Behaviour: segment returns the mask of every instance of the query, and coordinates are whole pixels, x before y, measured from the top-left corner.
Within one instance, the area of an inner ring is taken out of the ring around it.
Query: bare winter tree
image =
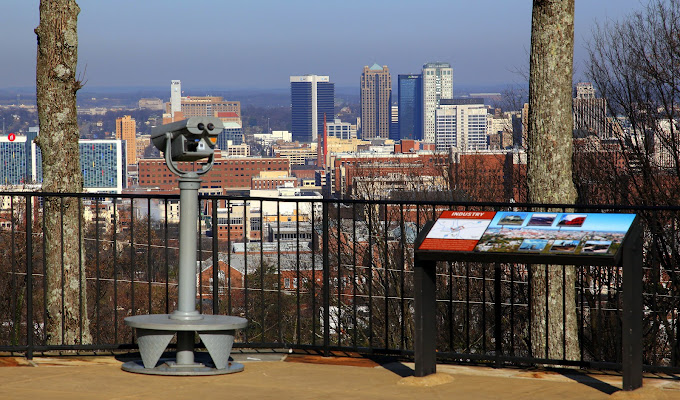
[[[677,206],[680,202],[680,134],[678,123],[680,114],[680,0],[653,0],[643,10],[634,13],[620,21],[598,25],[588,46],[590,61],[586,72],[607,102],[613,125],[612,135],[617,145],[607,158],[618,160],[601,192],[613,193],[618,201],[629,204]],[[645,342],[645,362],[654,363],[666,358],[673,365],[680,365],[680,349],[669,344],[677,340],[677,318],[666,318],[677,313],[680,303],[672,293],[680,286],[680,276],[677,272],[677,266],[680,261],[680,221],[676,213],[639,211],[649,233],[644,239],[649,269],[645,292],[654,295],[645,297],[645,306],[658,312],[645,316],[648,329]]]
[[[529,201],[536,203],[574,203],[576,199],[576,190],[572,180],[572,88],[574,17],[574,0],[533,0],[530,64],[529,101],[528,160],[527,178]],[[575,304],[575,286],[576,272],[574,267],[565,267],[564,274],[562,268],[558,266],[532,265],[531,310],[532,316],[531,339],[533,356],[555,359],[578,359],[578,334]],[[562,306],[564,300],[566,307]]]
[[[630,180],[627,200],[632,203],[651,204],[677,204],[680,172],[680,131],[678,125],[680,93],[680,0],[655,0],[643,11],[633,14],[622,22],[607,24],[598,27],[589,46],[590,60],[588,74],[607,101],[610,114],[614,117],[614,135],[621,146],[620,155],[628,168],[627,175]]]
[[[76,78],[77,52],[78,43],[77,30],[77,19],[80,9],[74,0],[40,0],[40,24],[35,30],[38,39],[36,82],[38,112],[41,132],[38,141],[42,154],[43,192],[75,193],[82,192],[83,184],[78,145],[79,134],[76,110],[76,93],[82,85]],[[79,228],[82,211],[79,198],[70,197],[49,197],[45,198],[44,211],[46,246],[47,320],[46,327],[48,344],[79,344],[92,342],[87,315],[86,284],[82,240]]]

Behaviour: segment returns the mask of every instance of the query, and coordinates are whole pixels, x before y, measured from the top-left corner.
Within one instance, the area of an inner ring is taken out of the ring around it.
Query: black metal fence
[[[248,347],[309,349],[326,353],[334,350],[413,355],[413,242],[425,221],[436,218],[442,210],[542,211],[568,208],[564,205],[401,201],[327,200],[302,196],[291,198],[254,198],[201,196],[197,273],[197,306],[201,312],[244,316],[250,325],[240,336],[237,346]],[[129,315],[173,312],[177,300],[178,220],[178,195],[155,195],[52,194],[19,192],[0,195],[0,351],[23,353],[30,358],[36,352],[55,350],[107,350],[136,348],[134,333],[122,320]],[[531,329],[538,322],[532,320],[530,298],[532,277],[528,265],[512,264],[439,263],[437,267],[438,358],[507,364],[553,363],[608,368],[621,367],[621,272],[614,267],[576,267],[575,304],[562,304],[576,309],[579,349],[578,360],[551,359],[544,354],[532,354]],[[644,297],[644,362],[650,370],[680,371],[679,310],[680,207],[636,207],[591,205],[570,207],[581,212],[630,212],[640,214],[645,230]],[[86,304],[80,306],[79,338],[71,341],[47,336],[46,324],[57,323],[46,308],[50,296],[63,296],[75,288],[63,287],[60,293],[48,293],[46,274],[63,272],[63,266],[46,266],[43,203],[48,198],[79,197],[83,215],[78,232],[85,275]]]

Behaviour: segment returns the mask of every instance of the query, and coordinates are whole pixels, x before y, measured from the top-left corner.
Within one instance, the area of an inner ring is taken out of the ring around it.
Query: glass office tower
[[[323,128],[324,114],[328,123],[334,121],[334,83],[331,83],[328,76],[305,75],[303,76],[291,76],[290,79],[291,86],[292,140],[307,143],[317,140],[317,136],[323,132]]]
[[[398,77],[398,91],[399,139],[404,139],[423,140],[422,132],[423,124],[422,120],[423,112],[422,89],[422,75],[418,74],[412,74],[404,75],[400,74]]]

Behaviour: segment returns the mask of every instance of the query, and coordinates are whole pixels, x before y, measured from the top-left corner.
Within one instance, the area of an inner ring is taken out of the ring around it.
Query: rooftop
[[[98,356],[36,357],[31,362],[22,357],[0,357],[0,398],[97,399],[152,398],[175,399],[198,398],[208,399],[229,397],[235,399],[257,398],[338,399],[441,399],[446,398],[469,399],[518,399],[535,398],[567,400],[572,399],[680,399],[680,383],[669,376],[646,376],[643,387],[633,392],[620,391],[621,376],[614,374],[590,374],[578,370],[496,369],[474,366],[439,365],[437,374],[422,378],[413,377],[413,364],[391,360],[373,360],[345,353],[325,358],[317,355],[246,351],[242,350],[232,354],[236,361],[245,364],[244,372],[226,375],[195,377],[177,377],[141,375],[122,371],[120,367],[130,356]]]

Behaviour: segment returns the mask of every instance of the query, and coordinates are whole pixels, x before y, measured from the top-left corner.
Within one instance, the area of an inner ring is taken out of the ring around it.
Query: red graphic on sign
[[[16,138],[15,134],[14,133],[10,133],[8,136],[8,140],[11,142],[13,142]]]
[[[419,247],[420,250],[473,251],[479,240],[495,215],[495,212],[459,211],[444,211],[435,223],[426,237]]]

